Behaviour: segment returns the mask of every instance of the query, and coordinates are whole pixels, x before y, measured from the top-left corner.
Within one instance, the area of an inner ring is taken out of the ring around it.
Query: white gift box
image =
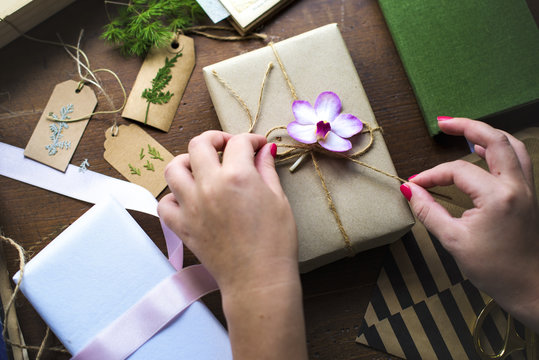
[[[124,208],[115,200],[111,199],[94,206],[70,226],[26,264],[20,290],[72,355],[76,355],[96,335],[127,310],[158,283],[176,272],[167,259]],[[201,301],[196,301],[131,355],[130,359],[232,359],[230,343],[225,329]],[[18,281],[19,272],[13,278]]]

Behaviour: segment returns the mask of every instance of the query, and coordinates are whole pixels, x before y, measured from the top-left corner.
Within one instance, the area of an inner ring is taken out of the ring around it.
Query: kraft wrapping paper
[[[317,158],[339,215],[356,253],[393,242],[406,232],[415,223],[408,204],[400,192],[398,181],[346,160],[330,158],[318,153]],[[280,57],[300,99],[314,103],[318,94],[324,91],[332,91],[338,94],[343,104],[342,112],[354,114],[364,122],[376,127],[377,123],[362,85],[344,41],[336,24],[330,24],[275,44],[275,48]],[[241,133],[249,130],[249,120],[241,106],[211,72],[215,70],[244,100],[252,113],[256,113],[262,79],[269,62],[273,62],[274,67],[266,81],[261,106],[260,117],[254,129],[254,133],[265,134],[272,127],[287,124],[294,119],[291,109],[293,99],[271,47],[267,46],[204,68],[204,77],[223,130],[230,133]],[[311,160],[308,156],[293,174],[288,171],[290,164],[278,165],[278,171],[282,185],[293,209],[298,229],[300,270],[306,272],[350,255],[335,219],[328,207],[325,193]],[[396,172],[381,133],[376,131],[373,148],[359,160],[392,174]],[[364,147],[368,140],[368,133],[351,138],[355,148]],[[280,134],[285,142],[288,136],[284,131]]]

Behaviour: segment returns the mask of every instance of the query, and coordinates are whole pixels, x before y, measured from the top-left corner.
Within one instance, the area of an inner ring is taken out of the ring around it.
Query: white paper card
[[[221,2],[225,8],[229,11],[232,16],[238,23],[241,27],[246,28],[250,24],[269,10],[278,4],[280,0],[221,0]]]
[[[202,8],[214,23],[216,23],[230,16],[230,14],[223,6],[219,0],[196,0]]]

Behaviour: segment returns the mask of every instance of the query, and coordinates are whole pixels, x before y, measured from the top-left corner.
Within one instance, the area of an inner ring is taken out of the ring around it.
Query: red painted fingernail
[[[412,197],[412,193],[410,188],[405,184],[403,184],[400,186],[400,190],[401,192],[408,201],[410,201]]]
[[[411,176],[407,179],[410,180],[417,176],[417,174],[415,174]]]
[[[453,117],[447,116],[438,116],[437,119],[439,121],[443,121],[453,119]]]
[[[270,152],[274,159],[276,158],[277,152],[277,145],[274,143],[271,144]]]

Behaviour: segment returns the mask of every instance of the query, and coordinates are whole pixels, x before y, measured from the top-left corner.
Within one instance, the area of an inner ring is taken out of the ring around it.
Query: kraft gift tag
[[[73,120],[90,115],[94,110],[97,104],[97,99],[92,89],[87,86],[79,87],[79,81],[69,80],[56,85],[27,145],[24,152],[25,156],[64,172],[70,161],[88,123],[89,119],[70,122]],[[54,118],[59,121],[49,120],[48,117]]]
[[[106,131],[106,139],[104,145],[105,149],[104,158],[108,162],[128,180],[145,188],[151,192],[155,198],[162,192],[167,185],[164,176],[164,172],[165,166],[175,157],[141,128],[134,124],[128,126],[124,125],[119,126],[117,133],[113,136],[111,131]]]
[[[190,77],[195,65],[195,52],[193,39],[183,35],[178,35],[177,40],[173,40],[169,46],[158,48],[152,48],[146,57],[137,76],[135,83],[131,91],[124,110],[122,114],[123,117],[138,121],[157,128],[166,132],[168,132]],[[150,103],[149,109],[147,100],[141,96],[145,89],[151,89],[153,85],[153,81],[158,73],[165,65],[165,60],[169,61],[175,57],[178,53],[182,53],[170,69],[170,80],[163,90],[164,93],[168,92],[172,95],[167,103]]]

